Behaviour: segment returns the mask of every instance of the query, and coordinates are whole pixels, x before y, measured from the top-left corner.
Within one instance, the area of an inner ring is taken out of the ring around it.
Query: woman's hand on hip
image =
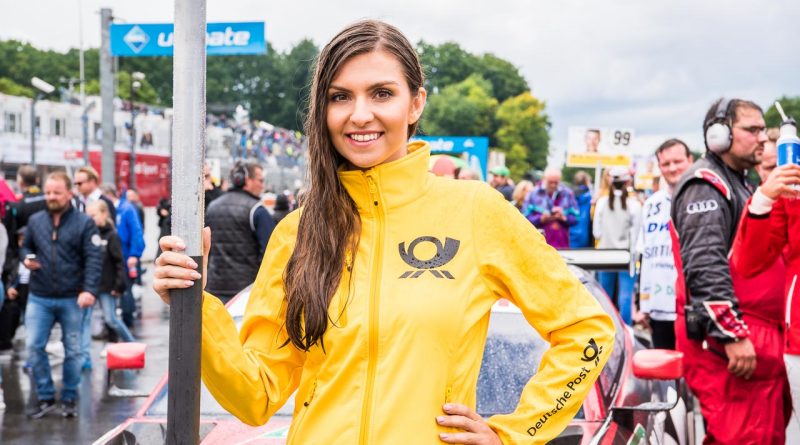
[[[450,403],[443,406],[443,410],[447,415],[437,417],[436,420],[439,425],[463,430],[463,432],[447,433],[440,433],[440,440],[446,443],[458,444],[481,445],[503,445],[500,439],[495,431],[491,429],[484,419],[465,405]]]
[[[159,241],[162,252],[155,261],[153,288],[166,304],[170,304],[169,290],[174,289],[184,289],[192,286],[196,280],[202,278],[202,285],[204,289],[206,282],[208,253],[210,249],[211,235],[210,229],[207,227],[203,229],[203,271],[202,276],[198,271],[198,266],[193,259],[182,252],[187,248],[182,239],[176,236],[164,236]]]

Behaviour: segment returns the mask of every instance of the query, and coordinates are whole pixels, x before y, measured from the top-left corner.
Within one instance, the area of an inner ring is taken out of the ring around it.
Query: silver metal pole
[[[36,135],[36,118],[35,107],[37,102],[42,94],[38,93],[32,100],[31,105],[31,165],[35,167],[36,165],[36,159],[35,155],[36,151],[35,145]]]
[[[85,66],[83,34],[82,7],[82,1],[78,0],[79,28],[79,75],[80,79],[79,81],[81,106],[86,107],[85,99],[86,101],[85,92]]]
[[[88,120],[86,99],[85,90],[85,85],[86,81],[85,76],[85,66],[83,34],[82,7],[82,1],[78,0],[79,28],[79,73],[80,99],[81,107],[83,107],[84,111],[82,115],[82,144],[84,164],[89,166],[88,131]]]
[[[136,116],[135,101],[135,91],[133,77],[132,79],[133,73],[131,73],[130,88],[130,131],[130,154],[129,159],[130,163],[129,174],[129,189],[136,189],[136,174],[135,170],[136,160],[136,154],[135,150],[136,138],[135,120]]]
[[[81,117],[82,129],[82,146],[84,165],[90,165],[89,154],[88,142],[89,138],[88,131],[88,115],[89,107],[84,107],[83,112]]]
[[[186,253],[202,265],[201,233],[204,217],[204,195],[202,170],[205,150],[206,14],[206,0],[175,0],[173,103],[174,115],[172,174],[172,202],[173,206],[172,233],[182,238],[187,246]],[[190,289],[171,291],[168,410],[166,444],[197,444],[199,440],[199,426],[201,311],[202,295],[201,280],[197,280]]]
[[[102,182],[116,184],[115,173],[116,164],[114,148],[115,133],[113,101],[115,96],[114,77],[112,70],[112,58],[110,50],[110,27],[112,20],[112,10],[104,7],[101,11],[101,36],[100,59],[100,76],[102,103]]]

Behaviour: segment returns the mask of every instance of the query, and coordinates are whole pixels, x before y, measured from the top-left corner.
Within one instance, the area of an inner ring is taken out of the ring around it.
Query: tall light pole
[[[146,78],[145,74],[140,72],[133,72],[130,76],[130,109],[131,115],[130,128],[131,136],[130,159],[129,188],[134,190],[136,187],[136,170],[135,172],[136,158],[135,148],[136,142],[135,119],[136,116],[135,97],[136,92],[141,88],[142,84],[141,82]]]
[[[86,166],[90,165],[88,144],[89,140],[89,136],[88,113],[96,106],[96,102],[92,101],[87,105],[84,106],[83,111],[81,116],[82,128],[82,147],[84,163]]]
[[[31,80],[31,84],[39,91],[32,100],[31,109],[31,163],[35,168],[36,164],[35,150],[36,130],[36,117],[35,108],[37,101],[41,100],[46,95],[51,93],[55,90],[54,86],[37,77],[33,77]]]
[[[102,175],[102,182],[106,183],[117,184],[115,172],[116,168],[116,157],[114,149],[116,134],[114,120],[115,77],[112,71],[113,61],[110,51],[110,28],[112,20],[112,10],[104,7],[101,11],[101,31],[100,64],[99,75],[101,86],[102,137],[102,159],[101,163]]]

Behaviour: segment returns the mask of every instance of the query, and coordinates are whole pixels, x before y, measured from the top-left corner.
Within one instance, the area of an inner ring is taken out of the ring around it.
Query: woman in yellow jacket
[[[414,48],[397,29],[380,21],[361,21],[346,28],[322,49],[314,74],[307,123],[310,186],[302,208],[288,215],[275,229],[253,287],[240,334],[220,301],[207,295],[203,298],[202,379],[219,403],[246,424],[263,425],[297,389],[295,411],[287,442],[291,444],[499,444],[544,443],[558,435],[578,410],[610,354],[614,335],[612,321],[526,219],[485,183],[437,178],[427,172],[430,149],[426,143],[407,141],[414,134],[426,102],[423,71]],[[543,356],[538,371],[523,390],[515,412],[483,419],[475,413],[477,380],[492,306],[500,297],[512,300],[551,347]],[[156,261],[154,288],[167,303],[169,288],[187,287],[201,276],[176,236],[161,239],[162,254]],[[206,232],[205,251],[210,244],[210,233]]]

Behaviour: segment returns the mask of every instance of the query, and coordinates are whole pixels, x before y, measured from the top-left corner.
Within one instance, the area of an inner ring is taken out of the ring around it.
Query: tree
[[[484,54],[478,62],[477,68],[482,77],[489,81],[492,85],[494,94],[498,101],[502,102],[511,97],[521,94],[529,89],[528,83],[521,75],[516,67],[508,61],[497,57],[492,54]]]
[[[541,169],[545,167],[548,153],[550,120],[544,112],[545,104],[537,99],[528,91],[508,99],[500,105],[497,111],[497,120],[499,124],[495,139],[500,150],[505,152],[507,164],[513,175],[519,176],[531,168]]]
[[[139,103],[156,104],[160,102],[156,91],[146,78],[141,81],[141,87],[136,91],[135,102]],[[122,71],[117,74],[118,86],[117,96],[121,99],[127,101],[131,99],[131,76],[127,71]]]
[[[435,135],[464,136],[491,136],[494,125],[494,115],[498,105],[497,101],[492,95],[491,84],[478,75],[473,75],[462,81],[445,87],[440,92],[429,97],[427,108],[421,125],[426,134]]]
[[[445,87],[461,81],[474,74],[478,74],[491,83],[494,96],[499,102],[528,90],[528,84],[513,64],[492,54],[474,55],[462,49],[456,42],[446,42],[437,46],[421,41],[417,44],[417,51],[426,74],[425,86],[429,93],[435,94]]]
[[[259,111],[259,104],[254,104],[254,113],[266,116],[266,120],[281,127],[297,129],[302,128],[308,110],[308,98],[313,71],[314,63],[319,52],[318,48],[310,39],[304,39],[288,51],[282,54],[281,53],[276,75],[272,78],[269,86],[264,90],[261,103],[264,107],[263,111]]]
[[[0,93],[11,95],[19,96],[23,96],[33,98],[35,94],[32,88],[27,87],[19,84],[8,78],[0,77]]]
[[[420,41],[417,46],[417,51],[426,74],[425,88],[431,93],[435,94],[439,92],[445,87],[462,81],[477,71],[477,67],[479,63],[478,58],[462,49],[456,42],[446,42],[437,46]]]
[[[778,100],[787,116],[793,117],[797,120],[800,120],[800,96],[791,97],[787,96],[784,96],[776,100]],[[779,127],[782,120],[773,102],[771,106],[767,110],[765,114],[765,119],[767,127]]]
[[[417,50],[427,75],[425,86],[429,94],[429,107],[422,122],[423,129],[429,133],[456,135],[487,135],[490,139],[490,144],[511,151],[515,143],[530,149],[526,142],[499,144],[496,138],[498,121],[494,117],[499,104],[528,90],[528,84],[513,64],[492,54],[473,55],[452,41],[434,45],[419,41]],[[206,93],[209,112],[231,112],[240,104],[249,110],[251,118],[266,121],[283,128],[301,129],[307,112],[309,89],[315,60],[320,50],[310,39],[304,39],[284,52],[276,51],[268,43],[267,54],[244,56],[214,56],[207,59]],[[62,88],[79,77],[79,51],[73,48],[65,53],[40,50],[27,43],[14,40],[0,41],[0,80],[0,90],[10,94],[31,95],[30,78],[36,76],[54,85]],[[126,57],[118,59],[117,75],[118,95],[126,101],[130,94],[129,72],[142,72],[147,76],[137,95],[137,102],[168,107],[172,105],[173,77],[173,58],[165,56],[155,57]],[[99,94],[99,49],[89,49],[84,52],[86,92],[93,95]]]

